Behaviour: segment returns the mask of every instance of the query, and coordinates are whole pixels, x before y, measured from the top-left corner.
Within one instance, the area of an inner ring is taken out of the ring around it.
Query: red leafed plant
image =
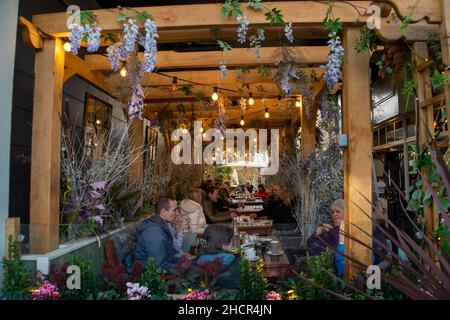
[[[126,268],[124,264],[113,265],[105,261],[102,265],[103,274],[104,280],[118,292],[121,293],[125,293],[127,289],[126,282],[138,282],[145,268],[143,264],[137,261],[133,263],[130,273],[126,273]]]

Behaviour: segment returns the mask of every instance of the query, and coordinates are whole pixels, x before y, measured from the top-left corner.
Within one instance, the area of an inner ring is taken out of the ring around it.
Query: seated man
[[[265,188],[263,184],[259,184],[258,186],[258,190],[255,194],[256,197],[261,197],[263,201],[267,201],[269,197],[269,193],[268,192]]]
[[[331,207],[331,213],[333,221],[333,225],[325,223],[318,227],[315,233],[308,238],[307,243],[308,250],[311,256],[321,255],[328,247],[336,249],[339,243],[343,241],[343,237],[340,233],[340,228],[342,227],[342,223],[344,215],[344,203],[343,199],[339,199],[332,202]]]
[[[148,258],[153,257],[155,260],[156,267],[169,271],[174,270],[178,260],[176,256],[177,253],[174,246],[172,233],[169,227],[169,224],[174,224],[179,214],[179,208],[176,200],[163,197],[158,201],[156,209],[156,214],[150,218],[141,222],[137,229],[138,233],[140,234],[137,243],[135,253],[135,259],[142,262],[146,265]]]
[[[275,183],[272,187],[272,192],[270,197],[268,203],[264,205],[264,209],[263,214],[267,216],[268,218],[273,219],[273,224],[285,224],[296,223],[296,221],[292,214],[291,207],[287,199],[283,194],[281,186]]]
[[[206,192],[207,194],[207,198],[202,204],[203,208],[203,212],[206,218],[207,223],[211,224],[212,223],[224,222],[230,220],[237,215],[236,210],[222,211],[223,212],[218,211],[215,204],[219,198],[219,189],[216,187],[209,187]]]

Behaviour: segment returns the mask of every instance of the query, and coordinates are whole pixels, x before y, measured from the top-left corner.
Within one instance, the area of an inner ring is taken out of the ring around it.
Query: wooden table
[[[284,279],[286,276],[290,265],[289,260],[280,241],[281,250],[283,251],[283,254],[276,256],[270,255],[266,253],[263,255],[259,253],[258,255],[263,261],[263,276],[267,278],[277,278]],[[277,236],[270,237],[274,240],[278,240]],[[254,261],[253,264],[257,264]]]
[[[263,236],[269,236],[271,235],[273,222],[272,220],[264,220],[268,222],[262,224],[261,220],[257,219],[255,223],[245,222],[238,223],[238,227],[240,232],[244,232],[248,234],[251,234]],[[226,225],[232,228],[233,228],[233,223],[227,223]]]

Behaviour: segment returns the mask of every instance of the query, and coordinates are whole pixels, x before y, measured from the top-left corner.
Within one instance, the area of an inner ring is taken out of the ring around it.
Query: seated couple
[[[169,272],[175,270],[176,266],[182,254],[190,258],[194,258],[181,250],[181,244],[183,239],[179,237],[173,226],[179,217],[179,208],[176,200],[168,198],[162,198],[157,202],[156,214],[150,218],[141,222],[137,229],[139,235],[134,256],[135,260],[141,261],[145,266],[149,257],[155,258],[156,267]],[[233,271],[232,274],[236,273],[234,264],[236,259],[229,251],[231,247],[232,231],[230,228],[220,225],[210,225],[204,230],[203,237],[205,243],[202,254],[198,259],[196,263],[211,262],[217,257],[221,260],[223,268],[228,270],[230,267]],[[230,288],[235,285],[236,281],[228,281],[222,285],[226,288]],[[239,267],[236,268],[237,272],[239,272]]]

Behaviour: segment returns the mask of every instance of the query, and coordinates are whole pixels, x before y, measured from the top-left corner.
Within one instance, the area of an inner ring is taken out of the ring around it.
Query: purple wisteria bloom
[[[292,23],[287,23],[284,28],[284,30],[285,36],[290,43],[293,43],[294,41],[293,31],[292,27]]]
[[[145,22],[145,30],[144,49],[145,47],[144,56],[144,70],[149,73],[153,72],[155,68],[156,60],[157,44],[157,40],[159,36],[157,32],[157,28],[155,22],[148,18]]]
[[[118,49],[118,46],[116,45],[111,45],[106,49],[107,53],[107,57],[110,62],[111,68],[114,72],[117,72],[119,67],[120,61]]]
[[[85,27],[85,31],[88,35],[88,44],[87,51],[91,53],[97,51],[100,47],[101,31],[103,30],[99,27],[98,27],[96,22],[94,22],[92,26],[92,27],[86,23]]]
[[[133,93],[128,103],[128,106],[129,120],[133,120],[134,118],[138,118],[143,121],[142,115],[144,106],[144,92],[142,87],[138,81],[137,81],[134,87]]]
[[[339,36],[335,33],[330,33],[329,35],[330,39],[328,41],[328,45],[330,49],[330,52],[328,56],[328,61],[325,67],[324,77],[327,84],[328,90],[332,90],[335,85],[339,80],[341,71],[341,66],[344,53],[343,47],[341,45],[341,41]]]
[[[221,61],[220,64],[220,74],[222,78],[226,78],[227,72],[227,67],[224,61]]]
[[[78,50],[80,49],[80,41],[81,41],[83,37],[85,32],[85,28],[82,26],[77,24],[73,24],[71,34],[70,33],[69,38],[71,45],[71,52],[76,55],[78,54]]]
[[[237,30],[238,39],[238,43],[242,44],[245,43],[248,29],[250,23],[249,22],[246,16],[241,15],[237,15],[236,19],[240,24],[240,25]]]
[[[138,34],[139,32],[139,28],[136,24],[136,20],[130,18],[123,26],[124,37],[125,51],[130,52],[134,51]]]

